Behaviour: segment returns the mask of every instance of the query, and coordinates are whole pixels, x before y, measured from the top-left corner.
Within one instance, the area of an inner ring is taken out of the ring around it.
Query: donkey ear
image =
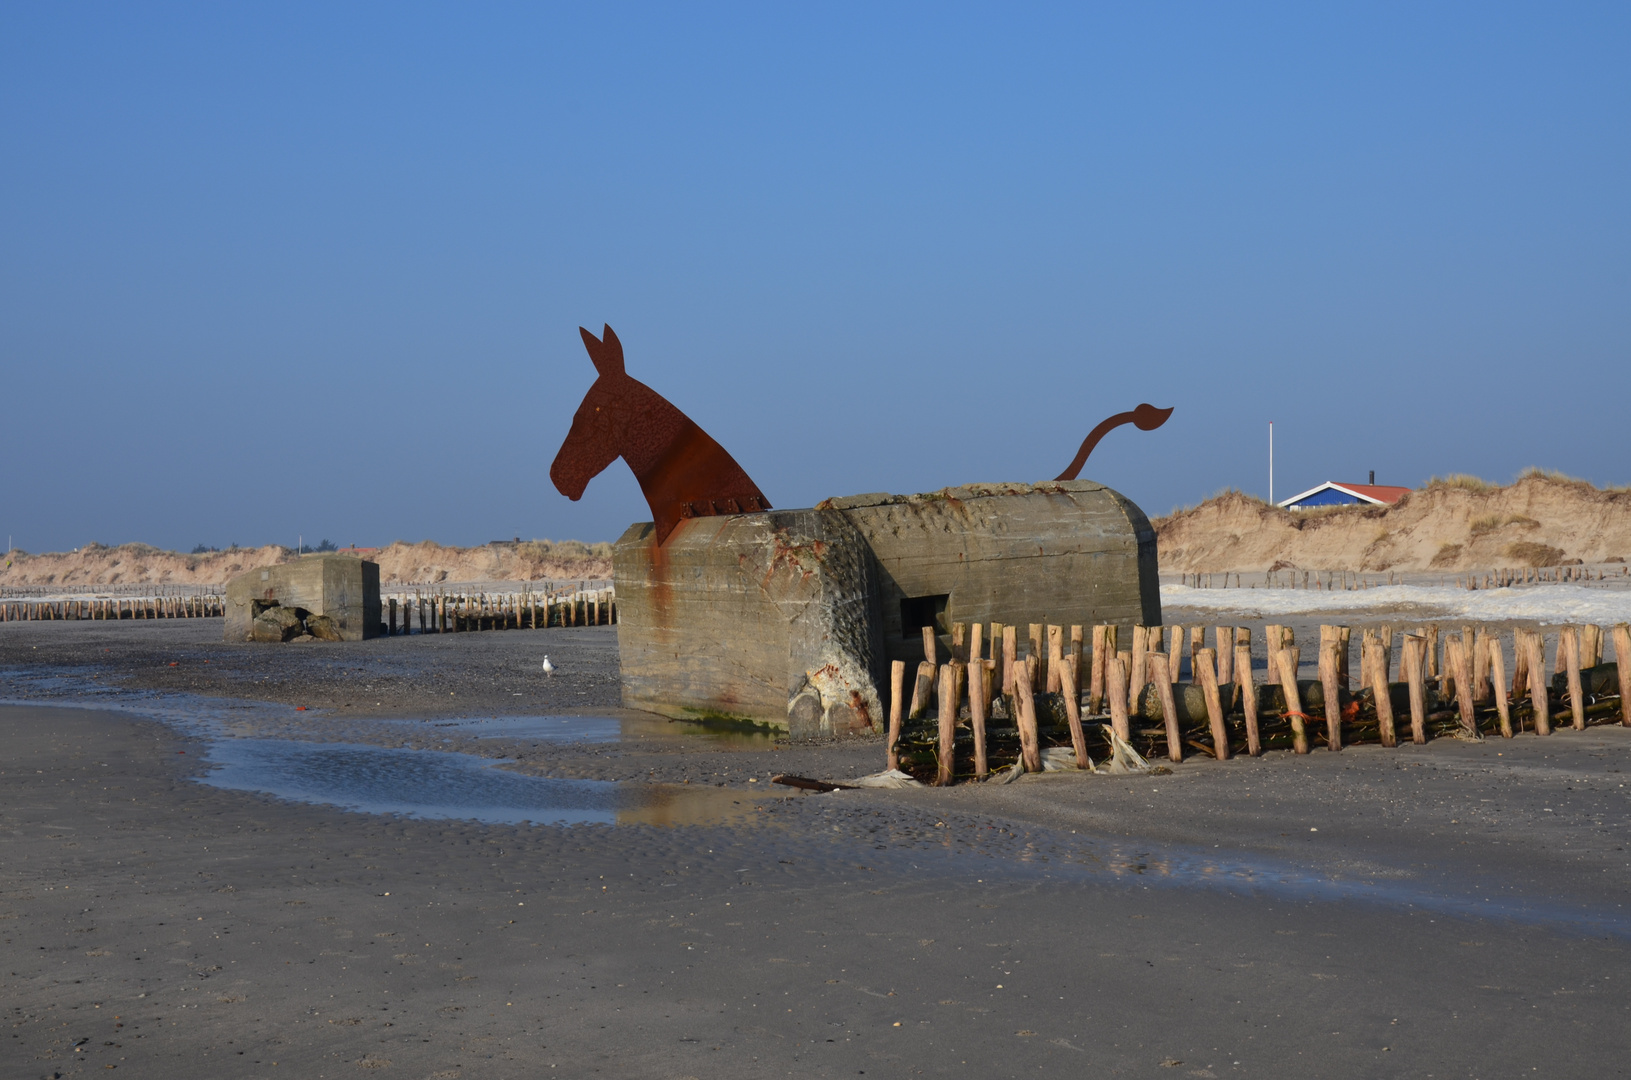
[[[608,324],[604,326],[604,339],[597,339],[587,329],[580,327],[580,333],[593,364],[602,376],[610,375],[621,376],[625,374],[623,351],[620,342]]]

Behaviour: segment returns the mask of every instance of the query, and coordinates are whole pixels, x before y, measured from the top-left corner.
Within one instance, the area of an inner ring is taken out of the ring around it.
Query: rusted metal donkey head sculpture
[[[574,501],[580,499],[589,481],[621,456],[633,471],[653,514],[656,542],[662,545],[679,522],[687,518],[770,510],[770,503],[729,453],[680,410],[650,388],[626,374],[622,345],[608,324],[600,340],[580,326],[583,342],[599,375],[576,412],[568,435],[551,466],[550,477],[559,491]]]

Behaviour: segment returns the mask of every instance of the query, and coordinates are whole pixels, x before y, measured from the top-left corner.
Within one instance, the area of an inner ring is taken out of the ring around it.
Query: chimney
[[[1369,486],[1375,486],[1375,471],[1370,469],[1369,474]]]

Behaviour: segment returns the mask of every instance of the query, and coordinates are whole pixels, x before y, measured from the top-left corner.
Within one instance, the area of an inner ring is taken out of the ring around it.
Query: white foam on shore
[[[1377,613],[1400,612],[1422,617],[1461,618],[1476,621],[1532,621],[1550,624],[1631,622],[1631,590],[1563,584],[1480,590],[1440,586],[1391,585],[1352,591],[1328,591],[1293,589],[1200,589],[1174,584],[1161,585],[1162,606],[1257,617],[1270,617],[1325,612]]]

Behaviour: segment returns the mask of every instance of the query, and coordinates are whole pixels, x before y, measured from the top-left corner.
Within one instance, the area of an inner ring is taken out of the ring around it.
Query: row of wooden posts
[[[105,620],[220,617],[224,614],[223,599],[218,594],[157,596],[15,601],[0,603],[0,621]]]
[[[610,589],[551,595],[547,592],[483,593],[414,592],[387,597],[382,606],[388,635],[412,633],[417,619],[417,633],[429,633],[606,625],[616,623],[616,594]]]
[[[1441,576],[1437,581],[1440,586],[1454,583],[1456,587],[1473,590],[1508,587],[1531,584],[1601,581],[1631,575],[1631,567],[1622,566],[1613,571],[1577,565],[1550,567],[1495,568],[1485,572],[1458,574],[1453,579]],[[1292,570],[1266,572],[1261,587],[1339,591],[1363,590],[1383,586],[1381,576],[1368,576],[1351,571]],[[1256,580],[1244,580],[1239,572],[1193,573],[1183,572],[1180,583],[1193,588],[1259,588]],[[1386,585],[1404,584],[1403,576],[1390,571]]]
[[[1470,624],[1446,634],[1437,623],[1399,634],[1390,626],[1363,628],[1359,643],[1360,675],[1357,687],[1350,677],[1351,627],[1321,626],[1317,680],[1298,679],[1302,653],[1289,627],[1270,624],[1263,632],[1268,681],[1259,685],[1252,670],[1253,632],[1249,627],[1215,626],[1210,647],[1203,627],[1130,627],[1128,648],[1120,648],[1124,628],[1110,625],[1061,627],[1032,624],[1023,642],[1015,626],[953,624],[950,660],[939,664],[935,629],[923,628],[925,656],[908,688],[905,661],[892,662],[887,767],[933,764],[936,783],[949,784],[958,773],[958,743],[970,743],[974,777],[988,776],[994,741],[1014,747],[1024,771],[1042,770],[1040,710],[1060,738],[1068,731],[1078,768],[1090,767],[1084,719],[1105,720],[1118,739],[1178,762],[1186,745],[1218,759],[1279,748],[1307,754],[1318,741],[1332,751],[1361,740],[1396,746],[1407,716],[1409,741],[1425,744],[1430,735],[1552,734],[1554,717],[1567,710],[1569,726],[1577,730],[1612,717],[1631,728],[1631,627],[1619,623],[1606,635],[1598,625],[1564,626],[1555,632],[1554,675],[1548,680],[1546,634],[1522,627],[1511,630],[1513,673],[1509,684],[1500,631]],[[1616,663],[1603,663],[1605,638],[1612,637]],[[1012,730],[988,725],[995,712],[1005,713]],[[910,726],[928,718],[931,704],[938,709],[932,726]],[[1393,678],[1396,639],[1401,679]],[[1186,658],[1191,680],[1179,682]]]

